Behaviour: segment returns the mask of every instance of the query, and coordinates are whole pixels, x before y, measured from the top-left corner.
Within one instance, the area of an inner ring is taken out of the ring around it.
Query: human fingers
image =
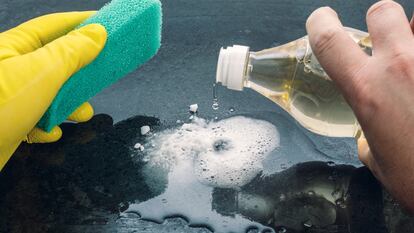
[[[315,55],[320,63],[331,79],[335,81],[340,89],[344,92],[344,95],[349,97],[354,95],[355,87],[357,84],[359,78],[356,74],[363,68],[368,61],[369,56],[363,52],[360,48],[352,39],[344,29],[335,11],[328,7],[324,7],[318,9],[311,14],[307,21],[306,25],[309,37],[310,44]]]
[[[25,54],[35,50],[66,34],[92,15],[96,13],[95,11],[85,11],[83,12],[70,12],[49,14],[28,21],[14,28],[0,34],[0,61],[8,58]]]
[[[396,50],[401,49],[405,45],[410,44],[411,46],[414,38],[408,19],[401,5],[391,0],[382,0],[371,6],[367,13],[366,19],[369,33],[370,33],[373,45],[373,50],[375,54],[387,54],[397,52]]]

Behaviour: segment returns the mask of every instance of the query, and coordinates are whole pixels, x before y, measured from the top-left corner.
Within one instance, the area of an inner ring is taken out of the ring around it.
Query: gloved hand
[[[49,134],[37,128],[34,128],[51,103],[61,87],[71,75],[94,60],[103,48],[107,37],[105,28],[97,24],[89,25],[73,31],[72,30],[95,12],[90,11],[86,12],[79,12],[59,13],[43,16],[24,23],[17,27],[0,34],[0,170],[5,164],[21,142],[25,140],[29,142],[49,142],[58,140],[63,132],[57,126]],[[86,102],[70,116],[69,120],[85,121],[91,118],[93,114],[93,108]]]
[[[58,141],[62,136],[62,131],[60,127],[59,126],[55,126],[50,132],[47,132],[37,127],[36,127],[28,134],[26,139],[24,140],[28,143],[49,143]],[[93,117],[94,113],[94,112],[93,108],[90,103],[86,102],[85,102],[74,111],[67,119],[67,120],[77,122],[79,123],[88,121]]]

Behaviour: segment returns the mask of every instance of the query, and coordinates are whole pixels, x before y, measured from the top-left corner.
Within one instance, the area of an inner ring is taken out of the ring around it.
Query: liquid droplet
[[[212,109],[214,110],[218,110],[219,108],[219,103],[217,95],[217,84],[215,83],[213,83],[213,100]]]
[[[219,104],[217,99],[215,99],[213,100],[212,109],[214,110],[218,110],[219,108]]]
[[[230,107],[229,110],[230,113],[232,113],[236,110],[235,109],[234,107]]]
[[[335,162],[331,161],[327,162],[327,165],[333,167],[331,166],[335,166]]]

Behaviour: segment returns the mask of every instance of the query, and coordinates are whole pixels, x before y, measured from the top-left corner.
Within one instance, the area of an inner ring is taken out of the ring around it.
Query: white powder
[[[150,127],[146,125],[147,126],[142,126],[140,129],[141,135],[145,135],[150,132]]]
[[[193,104],[189,106],[189,111],[193,113],[196,113],[198,109],[198,104]]]

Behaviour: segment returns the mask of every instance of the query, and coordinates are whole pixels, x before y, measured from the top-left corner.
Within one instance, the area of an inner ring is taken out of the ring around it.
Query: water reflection
[[[378,226],[384,228],[381,210],[381,204],[382,196],[380,187],[364,168],[356,169],[351,166],[344,165],[332,166],[322,162],[306,162],[294,166],[278,174],[263,178],[259,177],[238,191],[222,190],[215,190],[214,196],[226,196],[226,198],[220,198],[212,204],[223,214],[230,215],[235,212],[240,213],[262,223],[266,223],[276,229],[284,229],[288,232],[349,232],[349,229],[354,229],[350,232],[366,232],[373,227],[369,223],[374,223]],[[362,209],[366,211],[372,211],[372,215],[364,218],[363,225],[353,216],[359,216]],[[353,205],[354,202],[365,203],[361,206]],[[343,204],[337,201],[343,199]],[[360,187],[369,187],[369,190]],[[360,179],[365,177],[369,179]]]
[[[83,124],[63,124],[64,136],[60,142],[48,145],[22,145],[0,176],[0,232],[96,232],[95,225],[102,225],[100,232],[126,232],[133,227],[131,222],[138,217],[134,214],[125,214],[135,205],[143,203],[148,212],[141,209],[135,213],[145,213],[151,220],[151,214],[158,215],[157,211],[162,211],[165,216],[183,215],[172,209],[186,210],[194,216],[183,216],[196,227],[213,221],[224,226],[227,222],[227,229],[234,228],[234,224],[247,221],[249,226],[269,226],[277,232],[380,232],[400,233],[411,232],[414,221],[404,213],[394,201],[386,195],[367,169],[346,165],[310,161],[312,156],[301,162],[293,159],[300,157],[302,149],[282,147],[303,137],[293,129],[277,127],[281,135],[281,149],[277,152],[292,152],[293,163],[285,158],[275,157],[265,159],[263,172],[247,184],[239,188],[221,188],[203,185],[195,180],[187,179],[188,182],[177,183],[174,176],[187,171],[186,164],[170,173],[152,172],[133,150],[134,144],[145,140],[139,133],[140,126],[149,125],[157,132],[173,125],[162,123],[156,118],[138,116],[113,125],[112,119],[106,115],[97,115],[90,122]],[[270,166],[282,162],[287,163],[285,168],[271,169]],[[74,231],[73,225],[85,226],[84,230]],[[148,225],[157,233],[157,224]],[[297,135],[290,139],[282,135]],[[206,221],[205,216],[214,216]],[[164,212],[167,205],[170,212]],[[192,230],[184,227],[186,233]],[[125,216],[117,219],[120,213]],[[141,229],[136,232],[149,232]],[[173,179],[177,185],[171,185]],[[180,225],[188,224],[183,221]]]

